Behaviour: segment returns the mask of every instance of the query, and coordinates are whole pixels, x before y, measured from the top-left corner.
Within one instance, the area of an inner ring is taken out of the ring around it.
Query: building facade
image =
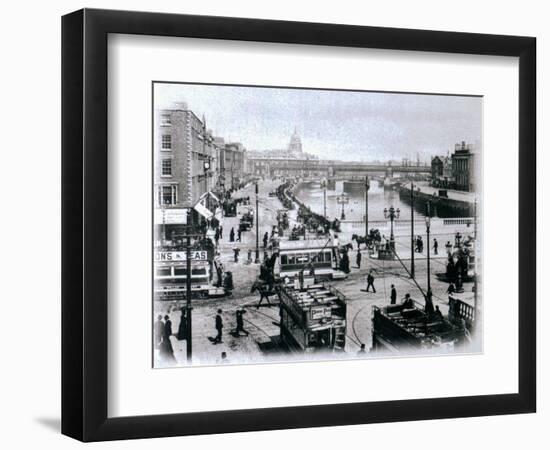
[[[189,109],[185,103],[181,103],[169,108],[156,111],[155,119],[154,152],[154,193],[155,223],[163,226],[164,234],[170,236],[170,231],[174,232],[178,221],[182,224],[186,219],[179,219],[187,209],[192,208],[203,198],[204,194],[212,191],[218,188],[220,183],[220,147],[206,126],[204,118],[200,119]],[[197,224],[200,217],[194,217]],[[192,211],[192,215],[196,216],[196,211]]]
[[[454,178],[452,168],[452,161],[451,157],[447,156],[434,156],[431,160],[431,175],[432,185],[435,187],[450,188],[454,188]]]
[[[238,142],[225,144],[223,151],[223,174],[224,186],[226,190],[235,189],[242,183],[246,181],[247,177],[247,152],[244,146]]]
[[[455,189],[465,191],[471,192],[475,190],[476,181],[475,178],[475,156],[473,152],[473,146],[462,141],[462,142],[455,145],[455,152],[451,155],[452,163],[452,171],[454,179],[454,185]]]

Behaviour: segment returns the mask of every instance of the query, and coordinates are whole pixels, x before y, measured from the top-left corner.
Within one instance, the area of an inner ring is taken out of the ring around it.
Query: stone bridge
[[[248,158],[248,169],[251,174],[262,176],[293,176],[323,178],[334,180],[346,180],[361,179],[368,175],[392,178],[395,173],[409,175],[426,175],[431,173],[431,166],[415,165],[373,164],[369,163],[326,160],[304,159],[264,158]]]

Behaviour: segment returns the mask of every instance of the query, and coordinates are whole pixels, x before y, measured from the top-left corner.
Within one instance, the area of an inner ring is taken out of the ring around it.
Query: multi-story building
[[[155,223],[162,224],[163,234],[169,237],[171,233],[179,231],[178,226],[184,223],[183,214],[189,208],[193,208],[206,192],[210,192],[218,184],[219,174],[216,161],[219,157],[219,148],[215,145],[212,133],[206,129],[205,121],[200,119],[189,109],[185,103],[179,103],[170,108],[158,110],[155,117],[154,156],[154,185]],[[196,224],[200,219],[196,211],[192,211]]]
[[[224,170],[223,174],[225,189],[227,190],[236,188],[245,181],[247,172],[246,170],[247,164],[246,150],[242,144],[237,142],[225,144],[223,152],[224,153],[223,160]]]
[[[455,152],[451,155],[452,165],[452,170],[454,181],[454,186],[456,190],[470,191],[474,191],[475,187],[475,167],[473,146],[462,141],[462,142],[455,145]]]
[[[432,185],[435,187],[451,188],[454,187],[454,179],[452,169],[452,159],[448,156],[434,156],[431,160],[431,169]]]

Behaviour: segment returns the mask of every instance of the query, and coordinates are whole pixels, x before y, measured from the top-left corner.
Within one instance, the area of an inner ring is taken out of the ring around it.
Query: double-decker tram
[[[172,250],[156,250],[154,254],[154,300],[185,300],[187,293],[187,250],[178,251]],[[216,268],[216,263],[208,254],[207,250],[191,250],[191,292],[193,298],[201,298],[220,297],[226,295],[226,290],[219,279]]]
[[[280,292],[281,340],[290,351],[308,353],[322,351],[344,351],[346,342],[346,297],[332,286],[325,284],[311,284],[307,286],[281,286]]]
[[[283,280],[288,279],[293,279],[301,274],[307,276],[314,276],[315,280],[335,280],[344,279],[348,276],[338,268],[338,246],[334,243],[332,238],[325,239],[280,240],[278,246],[278,260],[275,266],[275,277]]]

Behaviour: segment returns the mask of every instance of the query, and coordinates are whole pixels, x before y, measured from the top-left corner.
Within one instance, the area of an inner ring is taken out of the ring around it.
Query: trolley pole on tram
[[[259,194],[258,183],[256,180],[255,187],[255,193],[256,199],[255,197],[256,211],[256,221],[255,219],[256,227],[256,241],[255,258],[255,262],[256,264],[260,262],[259,255],[259,215],[258,198]]]
[[[411,278],[415,278],[415,263],[414,256],[415,250],[414,227],[414,184],[411,180],[411,191],[410,195],[411,207],[411,263],[410,274]]]
[[[187,330],[186,344],[187,362],[192,363],[192,315],[191,296],[192,292],[191,277],[191,234],[192,230],[191,209],[190,207],[187,214],[187,225],[186,248],[186,320]]]

